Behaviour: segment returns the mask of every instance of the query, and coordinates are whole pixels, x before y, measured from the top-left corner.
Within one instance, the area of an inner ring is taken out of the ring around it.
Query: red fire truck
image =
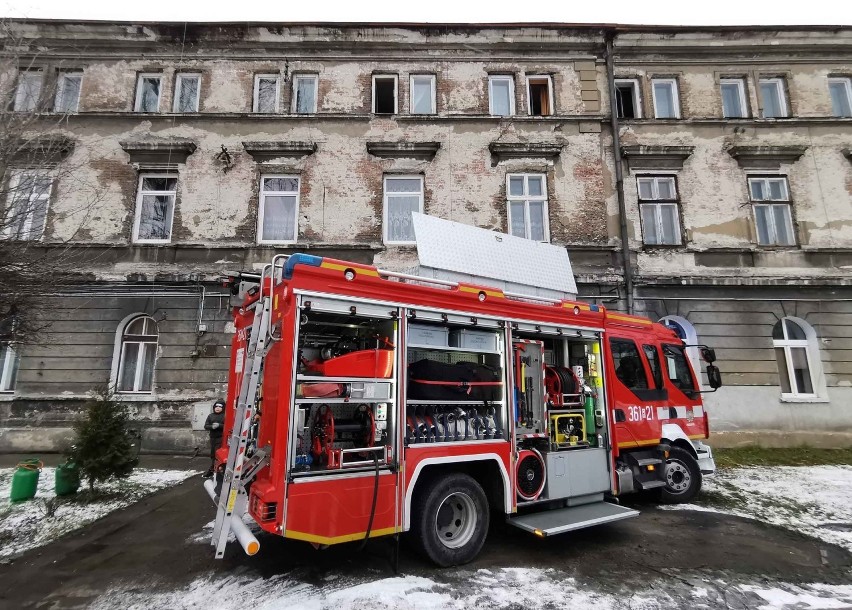
[[[514,296],[494,287],[387,272],[371,266],[301,254],[275,258],[259,275],[230,278],[236,301],[224,443],[217,453],[218,474],[204,485],[219,508],[212,542],[221,558],[231,531],[248,554],[256,553],[260,545],[243,517],[248,516],[264,531],[320,546],[408,532],[423,553],[441,567],[472,561],[484,543],[491,515],[502,513],[511,524],[542,537],[638,515],[637,511],[617,504],[618,496],[639,490],[656,490],[666,502],[691,500],[715,466],[710,448],[702,442],[710,432],[701,399],[700,371],[693,371],[684,342],[663,325],[579,301]],[[709,387],[721,385],[712,349],[701,347]]]

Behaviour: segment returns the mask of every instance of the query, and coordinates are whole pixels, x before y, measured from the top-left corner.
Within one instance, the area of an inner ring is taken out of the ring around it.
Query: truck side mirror
[[[711,364],[716,361],[716,357],[715,350],[711,348],[707,347],[701,347],[700,351],[702,359]]]
[[[708,384],[715,390],[722,386],[722,381],[720,372],[719,368],[713,365],[708,365],[706,368],[706,372],[708,380]]]

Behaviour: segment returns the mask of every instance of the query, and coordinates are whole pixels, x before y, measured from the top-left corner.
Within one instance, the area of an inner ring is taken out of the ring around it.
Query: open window
[[[548,116],[554,113],[552,80],[549,75],[527,77],[528,109],[528,113],[532,116]]]
[[[397,104],[398,95],[397,90],[398,79],[396,74],[378,75],[373,75],[373,112],[376,114],[397,114],[398,111]]]
[[[616,110],[618,118],[631,119],[642,118],[638,80],[633,79],[615,79]]]

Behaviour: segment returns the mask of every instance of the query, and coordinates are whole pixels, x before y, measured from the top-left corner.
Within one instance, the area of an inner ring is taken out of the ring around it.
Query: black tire
[[[661,489],[660,499],[665,503],[673,504],[689,502],[699,493],[702,483],[702,475],[696,459],[688,450],[677,446],[672,446],[665,467],[666,486]]]
[[[478,555],[484,543],[489,527],[489,508],[487,499],[481,486],[471,476],[461,473],[452,473],[429,482],[426,488],[418,491],[412,511],[411,533],[415,544],[426,557],[441,567],[446,567],[468,563]]]

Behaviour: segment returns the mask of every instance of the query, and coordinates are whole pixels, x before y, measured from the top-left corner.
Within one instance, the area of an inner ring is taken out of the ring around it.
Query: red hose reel
[[[546,480],[546,470],[545,463],[540,453],[534,449],[524,449],[519,452],[516,467],[516,484],[518,499],[525,501],[532,501],[537,499],[543,491]]]

